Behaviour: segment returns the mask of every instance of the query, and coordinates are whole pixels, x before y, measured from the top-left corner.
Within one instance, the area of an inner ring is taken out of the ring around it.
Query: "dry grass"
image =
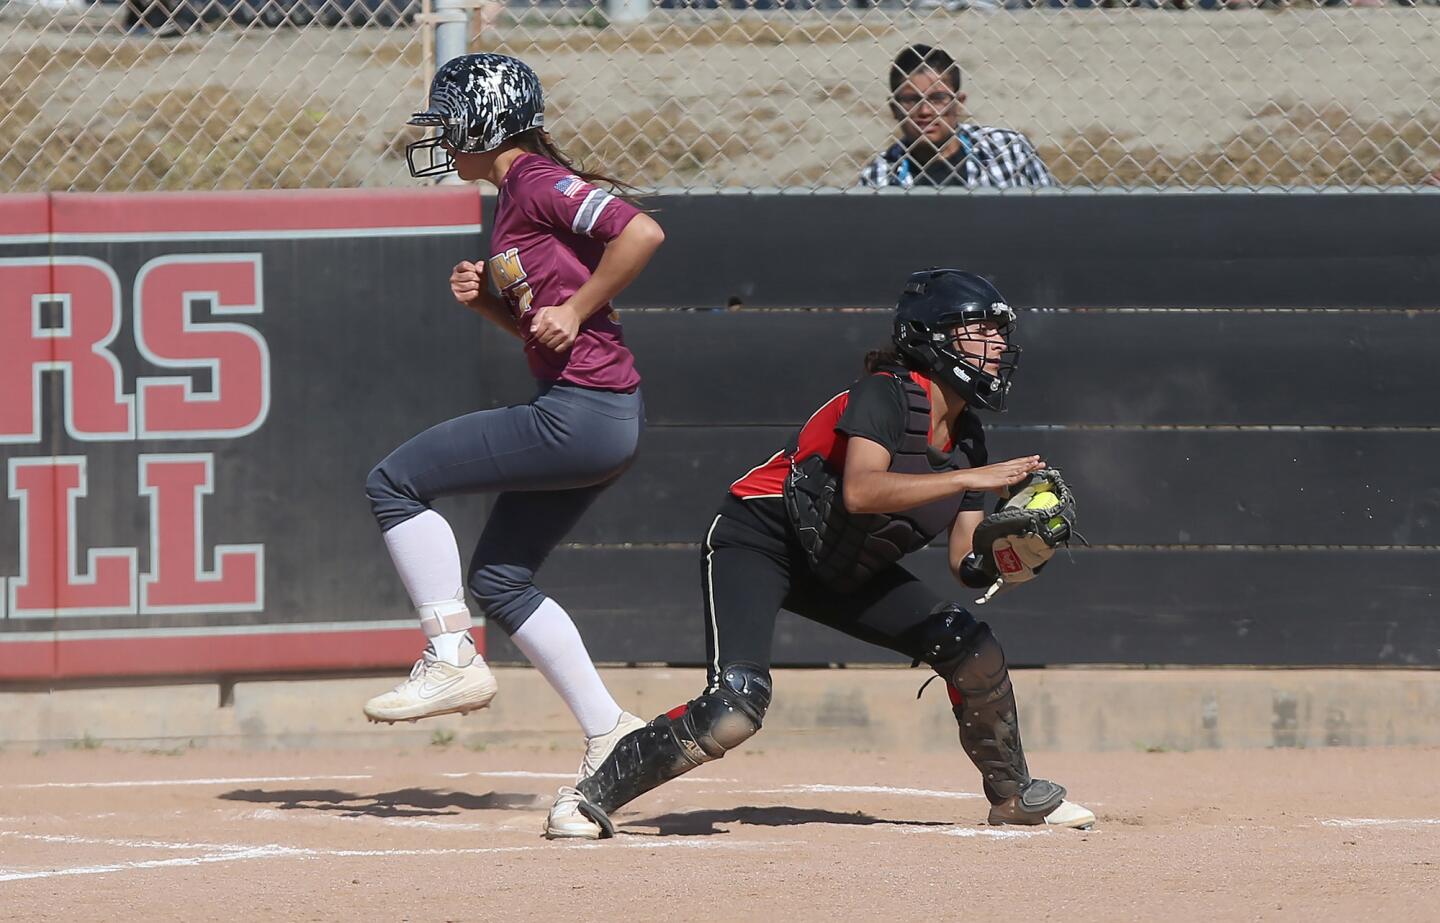
[[[321,108],[292,106],[283,99],[239,97],[222,87],[206,87],[193,96],[171,92],[146,95],[132,103],[112,102],[98,119],[83,125],[68,121],[46,125],[43,111],[7,82],[0,85],[0,180],[11,190],[70,189],[298,188],[306,186],[359,184],[348,160],[362,140],[360,128]],[[1363,121],[1341,107],[1275,103],[1232,137],[1190,155],[1167,155],[1138,139],[1093,126],[1038,149],[1062,187],[1254,186],[1385,186],[1421,184],[1440,167],[1440,111],[1398,125],[1382,119]],[[560,138],[583,164],[604,169],[641,186],[680,184],[725,161],[762,154],[775,138],[791,137],[781,111],[757,98],[736,121],[695,118],[678,99],[613,119],[588,119]],[[833,163],[798,163],[774,177],[781,184],[809,185],[835,181]],[[418,129],[397,128],[381,155],[399,160],[406,142],[422,135]]]
[[[315,107],[295,107],[282,98],[238,97],[223,87],[210,86],[193,93],[168,92],[149,94],[129,103],[115,101],[88,125],[65,121],[55,125],[34,124],[12,137],[0,136],[12,156],[0,157],[0,181],[12,189],[147,190],[274,188],[359,184],[349,167],[350,154],[361,141],[359,128]]]
[[[193,50],[182,46],[170,46],[160,43],[97,40],[83,49],[62,47],[57,49],[37,46],[18,54],[0,55],[0,73],[5,73],[4,83],[26,88],[42,79],[57,78],[79,69],[132,68],[138,65],[193,54]]]
[[[78,70],[93,71],[113,68],[127,70],[141,64],[179,53],[174,49],[167,49],[151,44],[132,43],[104,45],[98,42],[84,49],[51,49],[37,46],[17,54],[0,55],[0,157],[6,151],[12,151],[28,134],[27,130],[42,117],[42,105],[53,107],[55,89],[62,79]]]
[[[590,119],[580,124],[574,133],[564,138],[577,158],[587,165],[603,165],[604,169],[638,186],[667,184],[697,176],[715,161],[748,155],[772,130],[771,120],[780,115],[773,109],[762,109],[734,130],[712,121],[706,123],[694,118],[680,101],[668,100],[656,109],[631,112],[615,120]]]
[[[361,59],[367,64],[380,67],[390,68],[398,66],[417,70],[422,66],[423,48],[421,39],[413,33],[397,33],[394,40],[371,47],[354,47],[344,52],[347,56]]]
[[[361,117],[350,118],[363,94],[326,90],[309,103],[296,102],[277,80],[272,92],[222,85],[206,62],[223,59],[222,46],[127,41],[103,35],[82,46],[0,54],[0,182],[8,190],[225,188],[354,185],[385,175],[403,176],[403,145],[421,134],[397,124],[378,141]],[[623,29],[596,22],[532,21],[501,12],[499,22],[479,35],[470,47],[526,56],[563,73],[551,75],[560,140],[582,161],[643,185],[760,183],[803,186],[852,185],[858,164],[873,154],[848,133],[857,126],[878,129],[871,87],[831,73],[800,74],[791,80],[735,72],[733,80],[706,97],[702,81],[688,83],[664,62],[680,50],[720,47],[876,45],[899,38],[898,27],[842,15],[796,19],[771,14],[687,19]],[[1411,119],[1281,98],[1203,146],[1160,150],[1145,139],[1096,124],[1041,139],[1040,153],[1062,185],[1084,187],[1411,186],[1440,171],[1440,108],[1432,104]],[[333,62],[354,86],[419,71],[421,44],[415,32],[394,32],[370,42],[358,42]],[[653,56],[642,67],[683,88],[625,86],[626,94],[610,96],[583,78],[593,53]],[[140,95],[136,76],[177,57],[196,57],[188,71],[205,75],[212,85],[198,88],[179,80],[174,91]],[[92,74],[112,97],[103,104],[77,89]],[[280,30],[267,54],[283,57],[291,30]],[[367,111],[373,124],[396,117],[376,107]],[[649,108],[648,97],[678,94]]]
[[[1386,186],[1422,184],[1440,168],[1440,108],[1399,124],[1385,119],[1361,119],[1337,103],[1320,108],[1303,103],[1277,102],[1262,109],[1250,124],[1227,139],[1189,155],[1168,157],[1142,141],[1094,126],[1037,149],[1061,185],[1087,187],[1248,186],[1317,187],[1326,186]]]
[[[691,49],[726,45],[747,46],[777,46],[790,44],[835,45],[853,41],[873,41],[899,33],[898,28],[887,24],[867,23],[843,17],[821,22],[788,22],[774,18],[742,16],[732,20],[694,25],[677,22],[655,27],[644,26],[623,30],[607,27],[591,29],[556,28],[549,19],[530,27],[523,21],[505,23],[505,28],[472,36],[471,49],[532,57],[558,52],[629,51],[644,54],[666,54],[682,48]]]

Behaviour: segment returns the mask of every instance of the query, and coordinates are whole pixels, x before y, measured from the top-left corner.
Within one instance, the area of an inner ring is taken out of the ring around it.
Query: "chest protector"
[[[837,591],[852,592],[904,556],[922,548],[952,525],[963,501],[963,492],[902,513],[852,514],[843,504],[842,473],[830,469],[822,455],[796,458],[798,440],[790,446],[791,466],[784,485],[784,499],[790,520],[815,576]],[[907,403],[905,430],[888,471],[906,474],[934,474],[928,451],[931,402],[927,393],[904,372],[885,371],[900,381]],[[951,469],[957,466],[951,460],[944,468]]]

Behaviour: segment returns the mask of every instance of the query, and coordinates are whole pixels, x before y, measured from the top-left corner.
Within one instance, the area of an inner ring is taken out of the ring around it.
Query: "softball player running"
[[[586,800],[578,808],[607,834],[612,830],[607,814],[646,792],[740,745],[759,730],[772,696],[770,657],[776,614],[781,607],[931,666],[948,688],[963,750],[981,773],[991,823],[1087,827],[1096,819],[1089,810],[1065,800],[1065,788],[1030,775],[1021,743],[1016,703],[1003,650],[986,624],[903,569],[899,559],[947,533],[950,567],[960,582],[982,589],[998,580],[992,548],[971,548],[988,492],[1029,480],[1044,464],[1037,455],[988,464],[984,433],[975,409],[1002,410],[1018,350],[1008,342],[1016,317],[997,290],[979,275],[953,270],[929,270],[911,275],[898,304],[892,347],[868,355],[865,376],[817,410],[788,447],[735,481],[705,535],[701,550],[702,593],[708,658],[708,683],[702,694],[626,736],[578,787]]]
[[[519,340],[540,390],[529,404],[471,413],[434,426],[403,444],[371,470],[365,490],[393,561],[429,641],[407,680],[364,705],[371,720],[390,722],[484,709],[496,693],[495,677],[475,649],[464,589],[468,587],[489,619],[504,630],[563,698],[588,738],[580,775],[590,775],[621,737],[645,723],[622,710],[604,686],[568,613],[533,585],[537,569],[603,490],[620,476],[634,459],[644,419],[640,379],[610,301],[638,276],[664,238],[661,227],[630,204],[593,184],[619,185],[607,177],[579,170],[556,148],[544,128],[542,86],[533,70],[517,59],[496,54],[474,54],[451,60],[438,71],[431,85],[428,110],[414,115],[409,124],[436,128],[434,136],[407,146],[409,169],[417,178],[456,171],[463,180],[488,180],[499,189],[489,260],[458,263],[449,281],[455,298]],[[493,491],[499,493],[463,579],[456,539],[447,521],[430,506],[440,496]],[[574,788],[562,788],[545,824],[548,837],[595,837],[597,826],[575,810],[580,799]]]

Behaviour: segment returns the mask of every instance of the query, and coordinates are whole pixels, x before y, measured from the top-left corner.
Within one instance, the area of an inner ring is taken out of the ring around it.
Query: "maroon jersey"
[[[624,345],[621,326],[611,305],[604,305],[583,324],[571,349],[559,354],[536,341],[531,328],[535,310],[564,303],[589,279],[604,253],[605,244],[616,237],[639,211],[629,204],[583,181],[549,158],[526,153],[515,161],[501,183],[487,269],[495,286],[517,317],[530,370],[541,381],[562,381],[596,389],[625,392],[634,390],[640,381],[631,352]]]

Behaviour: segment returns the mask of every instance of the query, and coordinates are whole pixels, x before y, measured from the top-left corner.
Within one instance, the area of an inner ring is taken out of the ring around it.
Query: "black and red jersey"
[[[801,428],[795,441],[796,451],[793,457],[785,448],[735,481],[730,488],[730,494],[741,499],[783,496],[783,487],[792,459],[821,455],[832,471],[843,471],[850,436],[861,436],[883,445],[893,453],[900,444],[908,411],[903,389],[894,375],[882,371],[863,376],[847,390],[834,396],[818,409]],[[986,464],[983,434],[978,420],[967,408],[960,422],[962,452],[957,452],[954,439],[944,448],[952,457],[951,468]],[[915,384],[931,393],[934,386],[923,373],[911,371],[908,375]],[[967,495],[965,509],[979,509]],[[974,502],[983,503],[983,495],[977,495]]]

